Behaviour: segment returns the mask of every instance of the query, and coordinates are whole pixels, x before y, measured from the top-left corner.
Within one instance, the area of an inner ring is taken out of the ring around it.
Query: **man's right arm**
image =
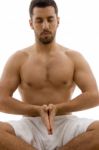
[[[40,116],[40,106],[32,105],[22,102],[16,99],[9,96],[1,96],[0,99],[0,111],[6,113],[20,115],[28,116],[33,117]]]
[[[0,80],[0,111],[5,113],[21,115],[33,117],[40,116],[47,129],[49,134],[50,134],[51,129],[50,122],[48,114],[48,110],[45,109],[45,106],[41,105],[43,106],[32,105],[18,100],[14,98],[13,99],[13,94],[19,85],[21,81],[20,76],[20,69],[25,60],[26,60],[28,56],[22,52],[18,52],[15,54],[9,59],[4,68],[4,70]]]
[[[17,52],[12,56],[10,58],[7,62],[4,68],[4,70],[1,77],[0,82],[0,111],[3,112],[11,114],[15,114],[29,116],[39,116],[40,114],[40,106],[32,105],[25,103],[14,98],[13,99],[13,94],[14,92],[17,88],[20,83],[20,68],[22,64],[28,56],[22,52],[20,51],[18,52]]]

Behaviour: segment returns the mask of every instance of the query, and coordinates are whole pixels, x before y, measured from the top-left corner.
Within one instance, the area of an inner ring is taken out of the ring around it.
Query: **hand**
[[[45,105],[41,106],[40,113],[42,120],[46,127],[48,131],[48,134],[52,134],[53,132],[54,124],[54,120],[56,113],[56,106],[52,104],[47,105],[49,106]]]
[[[52,104],[49,104],[48,107],[48,114],[49,118],[50,130],[50,134],[53,134],[54,126],[54,121],[56,113],[56,106]]]
[[[49,110],[47,109],[49,109],[47,105],[43,105],[42,107],[41,105],[40,114],[41,118],[48,131],[48,134],[50,134],[51,128],[49,118]]]

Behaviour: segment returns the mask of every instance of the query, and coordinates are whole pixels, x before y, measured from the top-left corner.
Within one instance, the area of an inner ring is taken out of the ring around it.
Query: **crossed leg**
[[[59,149],[62,150],[85,150],[83,149],[88,150],[99,150],[99,121],[96,121],[92,123],[88,128],[86,132],[81,134],[73,139],[65,145]],[[7,124],[9,123],[0,122],[0,149],[5,150],[18,150],[22,149],[27,150],[37,150],[31,146],[31,145],[27,143],[23,140],[17,137],[16,136],[14,130],[11,125]]]
[[[35,150],[37,149],[33,148],[34,147],[30,145],[23,140],[17,137],[16,136],[13,128],[10,124],[2,122],[0,122],[0,150],[2,149],[3,150],[21,150],[19,149],[24,150]]]
[[[73,139],[65,145],[58,150],[99,150],[99,121],[96,121],[92,123],[88,128],[86,132],[81,134]]]

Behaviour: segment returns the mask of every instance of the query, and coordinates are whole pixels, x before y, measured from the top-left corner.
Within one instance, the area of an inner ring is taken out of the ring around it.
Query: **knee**
[[[9,133],[15,135],[15,132],[13,128],[9,123],[1,122],[0,123],[0,131],[8,132]]]
[[[99,133],[99,121],[96,121],[91,124],[89,126],[87,130],[88,131],[96,130],[95,131],[97,130]]]
[[[91,150],[99,150],[99,129],[95,129],[95,130],[89,132],[92,132],[92,137],[90,143],[92,144],[92,148],[94,148]]]
[[[88,131],[89,131],[91,139],[90,137],[90,143],[92,146],[94,150],[99,150],[99,121],[96,121],[90,125],[87,130]]]

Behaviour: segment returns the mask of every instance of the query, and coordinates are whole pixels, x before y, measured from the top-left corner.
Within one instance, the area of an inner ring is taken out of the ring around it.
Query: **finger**
[[[47,120],[46,123],[45,121],[46,125],[48,131],[48,134],[52,134],[52,131],[50,123],[49,112],[49,107],[47,105],[43,105],[43,108],[46,113],[47,111]],[[50,105],[50,111],[52,109]]]
[[[45,115],[43,121],[48,131],[49,133],[50,131],[50,124],[48,116]]]
[[[42,108],[43,106],[43,111],[44,109],[47,113],[48,112],[48,108],[49,109],[47,105],[43,105]]]
[[[50,113],[50,123],[51,133],[53,133],[54,125],[54,124],[55,112],[54,114],[52,110]]]
[[[47,107],[49,106],[43,105],[41,111],[41,118],[48,131],[49,134],[50,132],[50,124],[49,120],[48,111],[47,112],[48,108]]]
[[[48,110],[52,110],[54,107],[54,105],[53,104],[49,104],[48,108],[50,109]]]
[[[51,130],[51,135],[53,133],[54,125],[54,121],[56,113],[55,108],[56,107],[52,104],[50,104],[49,107],[49,117]]]

